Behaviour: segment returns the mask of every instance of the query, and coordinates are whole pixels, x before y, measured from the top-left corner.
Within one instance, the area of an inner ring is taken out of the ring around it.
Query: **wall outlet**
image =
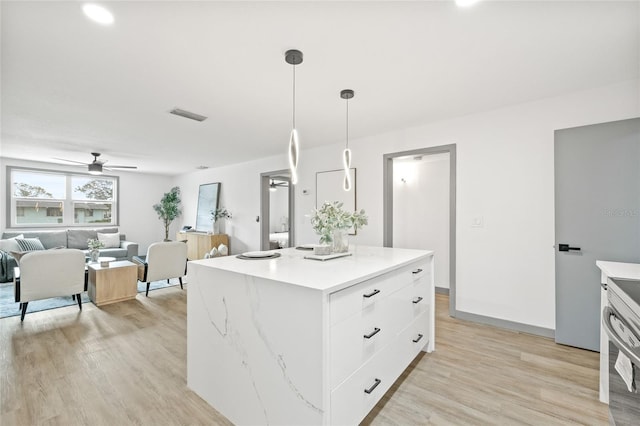
[[[475,217],[473,218],[471,226],[474,227],[480,228],[484,227],[484,221],[482,216],[478,216],[480,217]]]

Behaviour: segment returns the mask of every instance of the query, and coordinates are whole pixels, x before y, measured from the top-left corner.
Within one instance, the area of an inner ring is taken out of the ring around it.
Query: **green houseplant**
[[[320,237],[320,244],[333,243],[333,252],[346,252],[348,249],[348,242],[346,238],[347,230],[353,227],[356,230],[368,224],[368,218],[363,209],[353,212],[348,212],[342,208],[344,203],[336,201],[326,201],[319,209],[315,209],[311,218],[311,224],[314,230]]]
[[[213,234],[220,234],[220,220],[222,219],[227,220],[232,218],[231,212],[226,209],[221,207],[211,211],[210,213],[213,224]]]
[[[168,192],[164,194],[159,203],[153,205],[153,208],[163,222],[165,227],[165,241],[169,241],[169,227],[173,220],[180,216],[182,212],[180,205],[181,201],[180,196],[180,190],[178,186],[174,187]]]

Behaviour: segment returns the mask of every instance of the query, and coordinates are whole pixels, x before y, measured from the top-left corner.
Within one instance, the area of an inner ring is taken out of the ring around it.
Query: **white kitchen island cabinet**
[[[188,262],[187,379],[189,387],[236,425],[355,425],[364,418],[421,350],[431,352],[434,348],[434,306],[433,253],[429,251],[375,247],[354,246],[350,256],[322,262],[303,258],[311,253],[292,248],[277,251],[282,255],[276,259],[244,260],[234,256]]]

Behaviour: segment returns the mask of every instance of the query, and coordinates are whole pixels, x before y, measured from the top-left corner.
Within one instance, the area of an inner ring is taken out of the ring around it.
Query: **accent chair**
[[[181,241],[171,241],[169,242],[157,242],[150,245],[144,258],[136,256],[133,257],[133,262],[139,264],[138,273],[138,280],[147,284],[146,295],[148,298],[148,293],[151,282],[166,279],[168,283],[171,278],[178,278],[180,283],[181,289],[183,289],[182,277],[186,275],[187,255],[187,244]]]
[[[15,301],[20,303],[21,315],[21,321],[24,321],[28,303],[32,301],[61,296],[75,296],[80,312],[82,309],[81,294],[84,290],[85,284],[85,256],[82,250],[76,249],[58,249],[56,250],[44,250],[29,252],[22,256],[19,263],[19,276],[16,276],[14,289]]]

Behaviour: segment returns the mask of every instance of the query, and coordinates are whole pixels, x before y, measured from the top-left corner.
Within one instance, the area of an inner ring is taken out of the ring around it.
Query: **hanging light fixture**
[[[343,163],[345,174],[343,184],[343,189],[350,192],[352,185],[350,173],[351,161],[351,151],[348,144],[349,142],[349,109],[348,105],[349,103],[349,99],[353,98],[355,95],[354,91],[350,89],[345,89],[340,92],[340,97],[346,100],[346,144],[345,148],[343,152]]]
[[[295,103],[296,99],[295,92],[296,87],[295,80],[295,67],[303,62],[303,55],[301,51],[295,50],[288,50],[285,54],[285,61],[293,66],[293,111],[292,130],[290,136],[288,158],[289,156],[289,163],[291,174],[291,182],[293,185],[297,184],[298,178],[297,170],[299,151],[299,138],[295,123]]]

